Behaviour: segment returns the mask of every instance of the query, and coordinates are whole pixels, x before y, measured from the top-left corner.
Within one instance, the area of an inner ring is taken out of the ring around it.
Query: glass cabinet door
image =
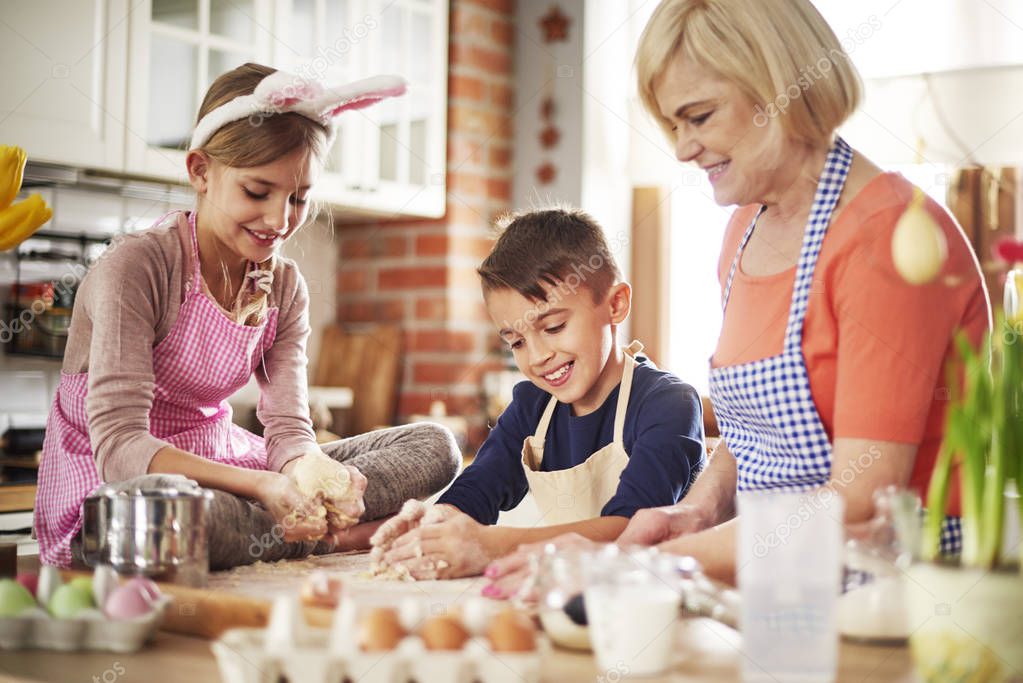
[[[275,46],[276,66],[293,72],[297,75],[330,83],[344,84],[359,77],[359,72],[355,65],[358,37],[367,29],[357,26],[359,0],[281,0],[278,13],[286,27]],[[359,181],[350,173],[354,165],[346,157],[356,152],[349,141],[355,137],[350,129],[352,114],[347,114],[336,120],[339,130],[325,164],[329,182],[357,185]]]
[[[212,81],[222,73],[254,59],[256,27],[256,0],[152,0],[149,27],[148,93],[145,138],[148,147],[186,150],[202,96]]]
[[[432,136],[443,135],[437,115],[438,89],[443,86],[438,80],[438,73],[443,74],[447,66],[438,64],[438,55],[443,53],[438,43],[436,3],[419,0],[370,0],[372,11],[378,12],[380,27],[374,34],[374,44],[370,52],[375,66],[374,73],[397,74],[404,76],[410,82],[407,95],[366,111],[373,125],[367,139],[366,161],[377,164],[376,179],[380,182],[417,186],[427,185],[431,173],[443,172],[443,159],[437,160],[428,143]]]

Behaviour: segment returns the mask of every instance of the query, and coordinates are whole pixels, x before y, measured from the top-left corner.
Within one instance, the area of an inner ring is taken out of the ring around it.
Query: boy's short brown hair
[[[511,289],[533,301],[545,301],[549,297],[542,284],[552,287],[566,286],[574,292],[581,284],[589,288],[595,302],[600,301],[614,284],[622,280],[622,275],[600,226],[591,216],[579,209],[553,208],[512,214],[497,222],[501,233],[490,254],[478,269],[484,296],[497,289]]]

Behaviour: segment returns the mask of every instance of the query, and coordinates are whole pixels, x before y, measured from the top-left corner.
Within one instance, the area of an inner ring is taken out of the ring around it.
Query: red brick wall
[[[337,320],[342,323],[399,322],[405,331],[402,380],[398,410],[400,421],[412,414],[427,412],[432,400],[444,400],[449,413],[470,417],[471,444],[477,447],[486,433],[480,398],[480,378],[484,372],[501,366],[498,341],[483,307],[475,268],[490,250],[492,220],[510,208],[512,163],[514,0],[452,0],[450,19],[447,179],[447,214],[437,221],[393,222],[338,226],[340,253]]]

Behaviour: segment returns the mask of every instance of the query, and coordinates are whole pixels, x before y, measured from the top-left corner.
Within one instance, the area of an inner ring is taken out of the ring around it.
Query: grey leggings
[[[426,498],[446,487],[459,472],[461,456],[451,432],[445,427],[432,423],[419,423],[375,431],[321,445],[321,450],[337,461],[356,467],[368,480],[364,498],[366,510],[361,522],[371,521],[396,513],[409,498]],[[269,512],[259,503],[224,491],[212,490],[213,496],[207,524],[210,570],[221,570],[258,561],[271,561],[332,552],[333,544],[325,542],[284,542],[281,538],[281,530]],[[150,485],[174,484],[175,477],[164,475],[146,475],[113,485],[118,488],[129,489],[143,483]],[[80,558],[76,542],[71,550]]]

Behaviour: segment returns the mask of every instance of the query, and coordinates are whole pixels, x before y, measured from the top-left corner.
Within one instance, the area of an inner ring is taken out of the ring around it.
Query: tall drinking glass
[[[843,532],[843,501],[833,490],[823,488],[804,493],[743,492],[738,495],[739,525],[737,557],[737,570],[741,599],[740,628],[743,640],[742,678],[747,682],[830,683],[835,680],[837,664],[837,601],[841,587]]]

